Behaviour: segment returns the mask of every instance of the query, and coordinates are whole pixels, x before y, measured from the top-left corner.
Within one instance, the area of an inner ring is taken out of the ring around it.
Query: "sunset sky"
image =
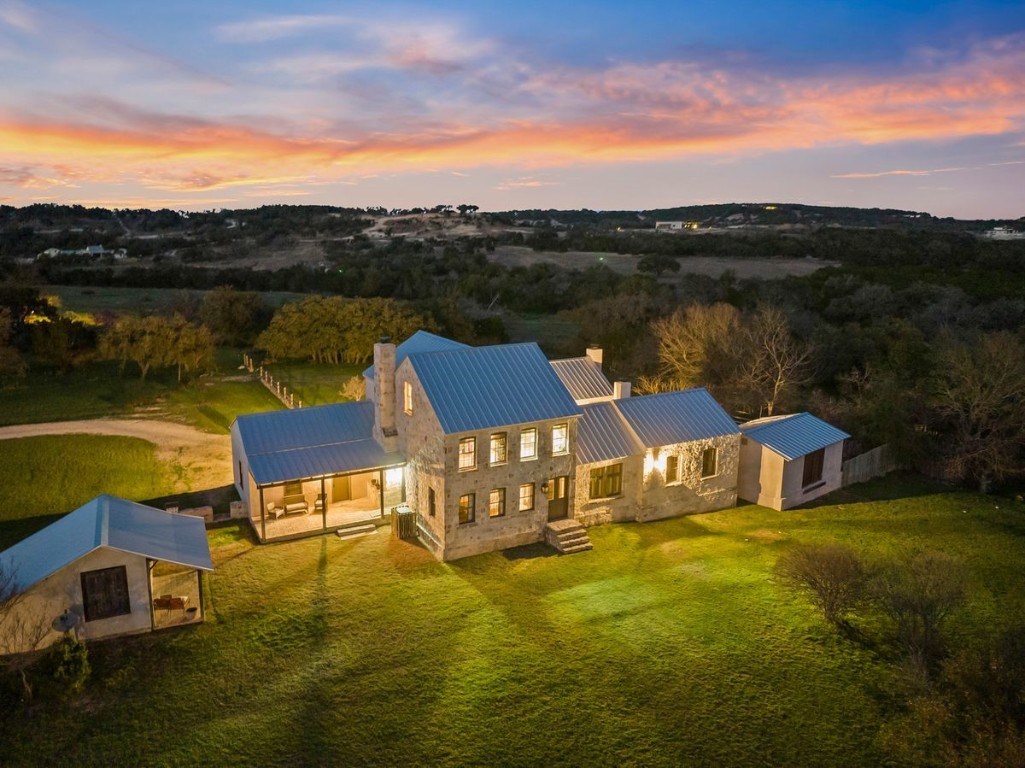
[[[477,2],[397,3],[221,1],[47,3],[0,0],[0,204],[52,201],[117,207],[226,208],[278,203],[402,207],[473,202],[486,210],[529,208],[635,209],[736,201],[894,207],[965,218],[1015,218],[1025,215],[1025,2],[996,0],[969,2],[550,2]]]

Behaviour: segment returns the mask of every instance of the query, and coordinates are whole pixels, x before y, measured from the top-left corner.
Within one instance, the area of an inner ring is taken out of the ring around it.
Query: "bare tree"
[[[905,563],[895,563],[883,569],[874,583],[873,592],[880,606],[895,624],[898,642],[906,651],[912,660],[926,669],[943,655],[944,645],[942,630],[944,622],[963,600],[966,582],[963,568],[958,561],[942,552],[926,550],[917,554]]]
[[[9,670],[20,674],[24,695],[27,701],[32,698],[33,692],[27,673],[28,668],[35,662],[37,650],[50,629],[45,617],[32,615],[19,609],[25,598],[25,592],[21,589],[15,568],[0,559],[0,665]]]
[[[781,578],[792,586],[807,592],[829,622],[849,633],[854,629],[846,617],[866,599],[867,570],[855,551],[845,545],[832,543],[820,545],[799,545],[783,553],[777,562],[776,571]]]
[[[759,410],[764,407],[765,415],[773,415],[777,404],[795,389],[807,381],[812,353],[812,347],[796,338],[792,332],[785,314],[777,308],[762,304],[744,326],[743,354],[740,360],[741,386],[749,389],[760,401]]]
[[[679,309],[670,316],[654,322],[652,328],[658,342],[658,352],[661,365],[661,375],[675,387],[714,386],[725,383],[732,375],[737,357],[737,340],[741,335],[742,317],[736,308],[727,304],[718,303],[710,306],[695,304]]]

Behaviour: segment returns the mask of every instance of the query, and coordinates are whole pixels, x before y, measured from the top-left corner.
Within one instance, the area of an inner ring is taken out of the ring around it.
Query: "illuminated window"
[[[91,621],[129,614],[131,609],[126,569],[125,565],[80,573],[85,620]]]
[[[535,483],[526,483],[519,486],[519,511],[528,511],[534,509],[535,499]]]
[[[568,425],[564,424],[553,426],[552,433],[552,455],[558,455],[569,453]]]
[[[672,455],[667,457],[665,480],[666,483],[675,483],[680,481],[680,466],[679,457],[675,455]]]
[[[459,524],[473,523],[475,515],[475,494],[471,494],[462,495],[459,500]]]
[[[491,435],[490,440],[490,446],[489,463],[492,465],[505,464],[507,461],[507,437],[506,433],[496,433]]]
[[[592,469],[590,473],[590,498],[595,499],[616,496],[622,494],[622,463]]]
[[[819,482],[822,480],[824,461],[824,448],[806,455],[804,458],[803,481],[802,485],[806,488]]]
[[[714,446],[704,450],[702,456],[702,468],[701,477],[706,478],[714,476],[717,472],[717,450]]]
[[[505,501],[506,493],[504,488],[491,489],[489,496],[489,516],[494,517],[505,516]]]
[[[529,428],[521,431],[520,440],[520,461],[537,459],[537,428]]]
[[[428,488],[428,511],[430,517],[436,517],[436,496],[434,488]]]
[[[476,470],[476,441],[475,437],[464,438],[459,441],[458,462],[458,469],[461,471]]]
[[[407,415],[411,415],[413,412],[413,390],[410,382],[406,381],[403,385],[404,403],[404,411]]]

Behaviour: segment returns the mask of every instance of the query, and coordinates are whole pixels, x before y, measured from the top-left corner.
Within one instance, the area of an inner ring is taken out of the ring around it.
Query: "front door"
[[[549,481],[548,500],[548,520],[551,521],[566,518],[568,513],[568,498],[569,476],[558,476]]]

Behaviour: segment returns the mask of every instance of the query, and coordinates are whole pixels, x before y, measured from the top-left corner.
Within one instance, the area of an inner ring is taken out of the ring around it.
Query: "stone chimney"
[[[602,348],[595,345],[589,345],[586,350],[586,355],[589,359],[600,367],[603,365],[603,352]]]
[[[613,395],[614,399],[623,399],[631,397],[631,382],[627,381],[615,381],[613,384],[614,393]]]
[[[396,418],[395,374],[396,370],[396,347],[388,337],[382,337],[380,341],[374,345],[374,385],[376,393],[375,410],[374,436],[386,451],[394,451],[398,449]]]

